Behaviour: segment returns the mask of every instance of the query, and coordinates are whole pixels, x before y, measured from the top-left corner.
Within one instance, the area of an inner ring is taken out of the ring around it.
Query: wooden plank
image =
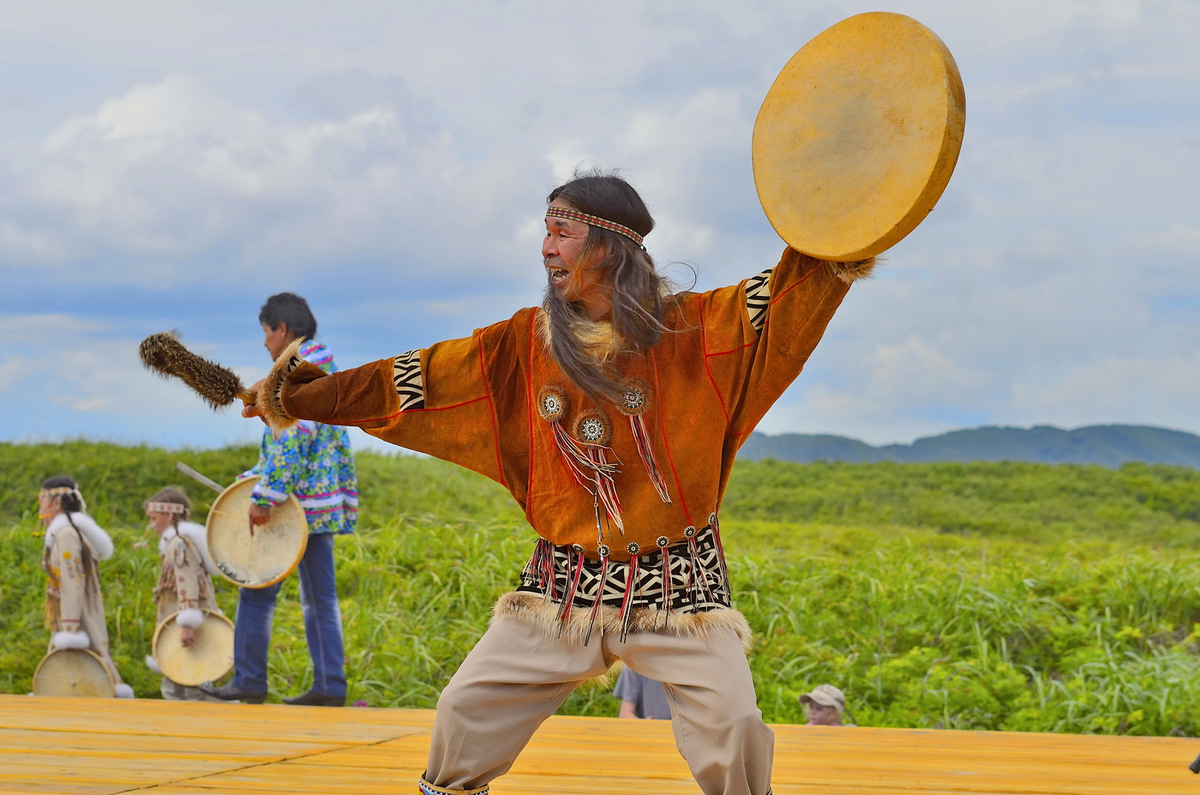
[[[108,795],[141,791],[163,795],[248,795],[266,792],[342,795],[413,792],[427,756],[433,713],[427,710],[337,709],[179,702],[61,699],[0,696],[0,792]],[[780,795],[1126,795],[1131,791],[1170,795],[1200,792],[1200,780],[1185,768],[1200,749],[1200,741],[1186,739],[857,728],[776,726],[775,792]],[[556,716],[547,721],[508,774],[495,782],[496,795],[544,795],[580,792],[610,795],[697,793],[697,789],[676,749],[670,724],[658,721],[627,721]]]
[[[161,734],[183,737],[221,736],[252,741],[264,737],[285,737],[291,740],[343,744],[371,741],[427,730],[433,724],[430,710],[385,710],[358,708],[297,707],[278,704],[266,705],[228,704],[205,702],[172,702],[159,699],[82,699],[29,697],[0,695],[0,731],[36,726],[40,730],[136,735]],[[137,713],[137,720],[128,720],[131,712]]]

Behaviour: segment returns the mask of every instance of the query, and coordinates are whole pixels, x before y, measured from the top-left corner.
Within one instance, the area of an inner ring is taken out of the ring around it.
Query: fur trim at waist
[[[533,593],[512,591],[504,594],[497,601],[493,609],[493,618],[507,616],[541,628],[550,639],[569,639],[572,643],[583,645],[588,641],[589,634],[600,635],[605,633],[620,634],[624,624],[618,608],[607,605],[601,607],[593,626],[590,619],[590,610],[576,609],[571,611],[565,620],[560,618],[561,607],[544,596]],[[720,633],[732,633],[738,638],[747,654],[752,646],[752,631],[743,614],[735,609],[719,609],[690,613],[673,613],[665,623],[660,609],[639,607],[632,610],[628,623],[628,632],[667,632],[680,635],[707,637]]]

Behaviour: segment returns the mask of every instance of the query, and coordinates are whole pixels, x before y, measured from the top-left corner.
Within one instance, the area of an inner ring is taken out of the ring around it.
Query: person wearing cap
[[[110,652],[104,607],[99,578],[99,562],[111,557],[115,549],[110,536],[86,512],[87,508],[77,482],[69,476],[55,476],[44,481],[38,495],[39,520],[45,528],[42,563],[47,576],[45,619],[51,634],[49,652],[61,649],[87,649],[96,654],[112,676],[117,698],[134,698],[134,691],[121,678]]]
[[[675,290],[659,273],[642,240],[656,225],[643,200],[628,182],[613,173],[580,173],[548,194],[541,256],[547,279],[543,303],[461,338],[329,375],[303,360],[294,347],[282,353],[268,377],[251,388],[257,401],[242,412],[282,429],[301,419],[357,426],[380,439],[460,464],[507,487],[538,536],[516,589],[499,597],[489,627],[440,695],[427,764],[417,788],[428,795],[483,795],[511,766],[537,728],[581,683],[606,672],[615,660],[665,685],[677,747],[705,795],[768,795],[774,735],[762,720],[746,655],[752,633],[744,616],[734,609],[717,516],[739,446],[801,370],[854,280],[869,273],[873,262],[829,263],[786,249],[779,264],[733,286],[701,293]]]
[[[843,714],[846,710],[844,693],[838,688],[830,684],[820,684],[811,691],[799,696],[799,700],[804,708],[808,726],[834,726],[853,725],[843,723]]]
[[[150,527],[159,537],[158,550],[161,562],[160,577],[154,591],[156,610],[156,628],[173,615],[180,630],[181,644],[186,647],[193,645],[196,631],[206,619],[206,611],[219,611],[211,575],[216,569],[208,553],[205,527],[189,521],[191,513],[191,501],[179,487],[168,486],[159,490],[142,505]],[[165,700],[219,701],[196,687],[181,685],[163,676],[160,689]],[[154,673],[162,674],[156,659],[148,654],[146,664]]]

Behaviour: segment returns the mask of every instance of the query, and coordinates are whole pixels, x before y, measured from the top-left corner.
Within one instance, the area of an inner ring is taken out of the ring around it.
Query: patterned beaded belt
[[[607,545],[600,545],[600,559],[589,559],[579,545],[557,545],[540,538],[522,573],[518,592],[539,594],[560,605],[560,617],[565,623],[572,608],[590,609],[592,623],[602,605],[619,608],[623,632],[627,632],[630,617],[635,609],[648,609],[663,612],[664,626],[671,615],[712,611],[731,608],[728,576],[715,522],[699,530],[689,529],[687,539],[669,546],[663,537],[659,546],[645,551],[636,544],[629,544],[630,562],[610,560]]]

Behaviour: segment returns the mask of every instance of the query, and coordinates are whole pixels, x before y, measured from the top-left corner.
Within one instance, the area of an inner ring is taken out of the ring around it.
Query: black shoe
[[[252,704],[263,704],[268,692],[255,692],[242,690],[231,683],[218,687],[209,682],[199,685],[200,690],[208,695],[224,701],[239,701]]]
[[[320,694],[311,690],[301,695],[293,697],[286,697],[282,699],[283,704],[294,705],[341,707],[345,706],[346,696],[333,696]]]

